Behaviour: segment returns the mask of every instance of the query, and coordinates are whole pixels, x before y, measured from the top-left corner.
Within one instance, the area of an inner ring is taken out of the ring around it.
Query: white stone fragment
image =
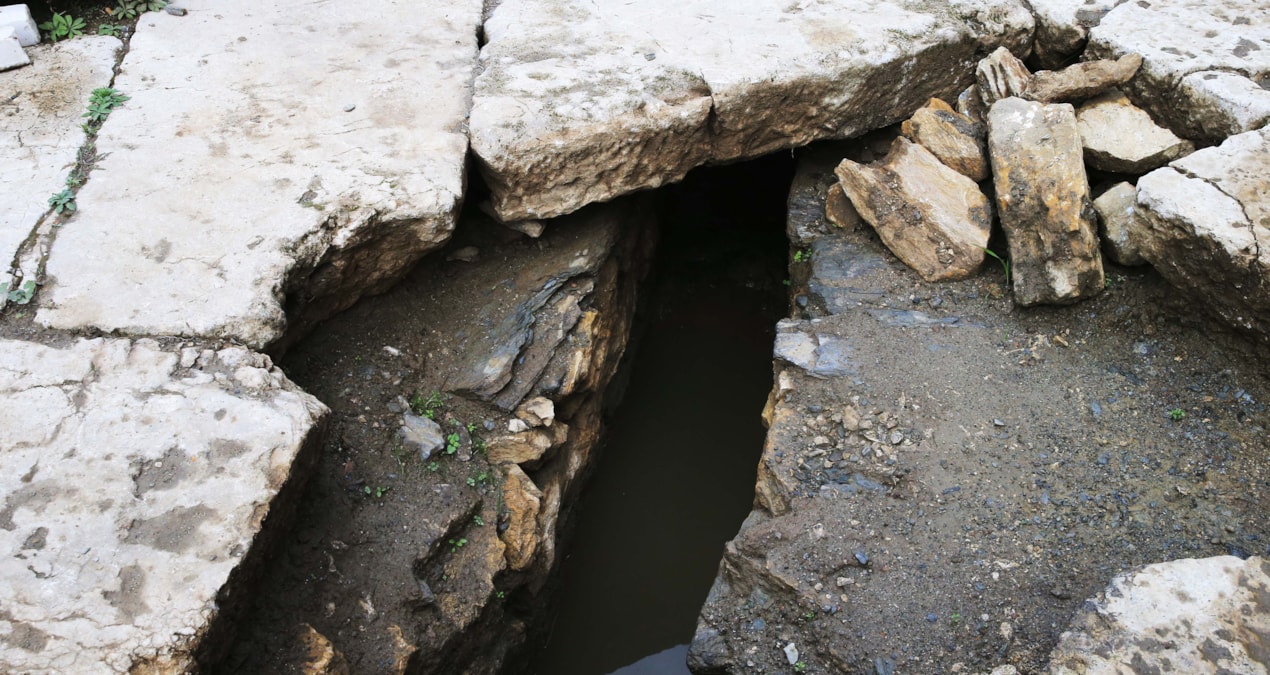
[[[207,380],[178,379],[178,354],[159,350],[154,343],[95,338],[56,348],[14,340],[0,341],[0,503],[0,672],[78,673],[187,672],[207,633],[224,619],[218,601],[247,590],[235,571],[258,551],[263,524],[283,489],[296,496],[297,467],[306,465],[327,409],[290,383],[260,388],[224,387]]]
[[[40,34],[36,23],[31,16],[28,6],[24,4],[17,4],[13,5],[0,6],[0,35],[3,35],[6,29],[11,29],[22,47],[30,47],[40,43]]]
[[[16,36],[12,34],[11,29],[0,29],[0,71],[5,71],[25,66],[30,65],[30,60]]]

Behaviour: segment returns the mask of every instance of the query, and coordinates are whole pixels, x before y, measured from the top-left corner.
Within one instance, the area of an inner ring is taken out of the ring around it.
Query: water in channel
[[[576,507],[576,524],[562,565],[555,612],[540,644],[531,645],[529,663],[519,671],[540,675],[687,675],[684,659],[700,608],[711,585],[725,542],[733,536],[752,505],[756,466],[765,435],[759,415],[771,386],[771,348],[776,322],[786,315],[785,271],[788,244],[784,234],[785,202],[794,165],[787,153],[739,165],[699,169],[670,189],[661,243],[626,365],[628,379],[610,419],[597,468]]]

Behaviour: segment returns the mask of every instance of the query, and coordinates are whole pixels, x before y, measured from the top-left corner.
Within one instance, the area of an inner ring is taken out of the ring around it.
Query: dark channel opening
[[[760,414],[772,384],[771,350],[776,322],[787,314],[785,210],[794,164],[788,152],[741,164],[697,169],[680,184],[668,188],[661,241],[636,321],[635,334],[608,400],[612,406],[597,467],[572,511],[576,516],[541,636],[527,644],[525,661],[507,667],[508,672],[544,675],[687,674],[686,651],[727,540],[734,536],[752,506],[756,468],[765,436]]]

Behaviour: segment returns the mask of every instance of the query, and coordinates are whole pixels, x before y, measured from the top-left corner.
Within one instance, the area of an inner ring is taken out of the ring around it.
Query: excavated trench
[[[280,362],[288,375],[334,409],[326,447],[295,522],[264,578],[261,591],[219,672],[338,672],[342,663],[352,672],[687,673],[683,658],[724,547],[751,508],[756,467],[765,434],[759,414],[772,384],[771,348],[776,322],[787,314],[785,206],[795,162],[786,152],[738,165],[698,169],[680,184],[549,222],[539,239],[511,231],[481,214],[481,185],[474,185],[452,244],[422,262],[402,283],[321,325]],[[423,454],[399,434],[404,415],[435,419],[447,439],[444,448]],[[511,434],[517,407],[539,392],[554,400],[554,424]],[[549,449],[528,460],[510,437],[555,436]],[[516,355],[505,382],[488,374],[508,351]],[[589,374],[573,377],[572,364],[589,362]]]

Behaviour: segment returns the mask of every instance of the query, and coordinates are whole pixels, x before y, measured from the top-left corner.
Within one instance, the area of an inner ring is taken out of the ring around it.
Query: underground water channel
[[[576,529],[568,537],[552,608],[539,638],[529,640],[524,662],[510,664],[505,673],[540,675],[687,675],[686,652],[726,542],[734,535],[752,506],[756,467],[766,433],[759,415],[772,383],[771,349],[776,322],[786,315],[785,270],[788,246],[784,233],[785,203],[793,170],[793,160],[787,152],[744,164],[696,170],[682,183],[669,188],[658,254],[637,315],[633,339],[607,401],[611,410],[596,469],[575,508]]]

